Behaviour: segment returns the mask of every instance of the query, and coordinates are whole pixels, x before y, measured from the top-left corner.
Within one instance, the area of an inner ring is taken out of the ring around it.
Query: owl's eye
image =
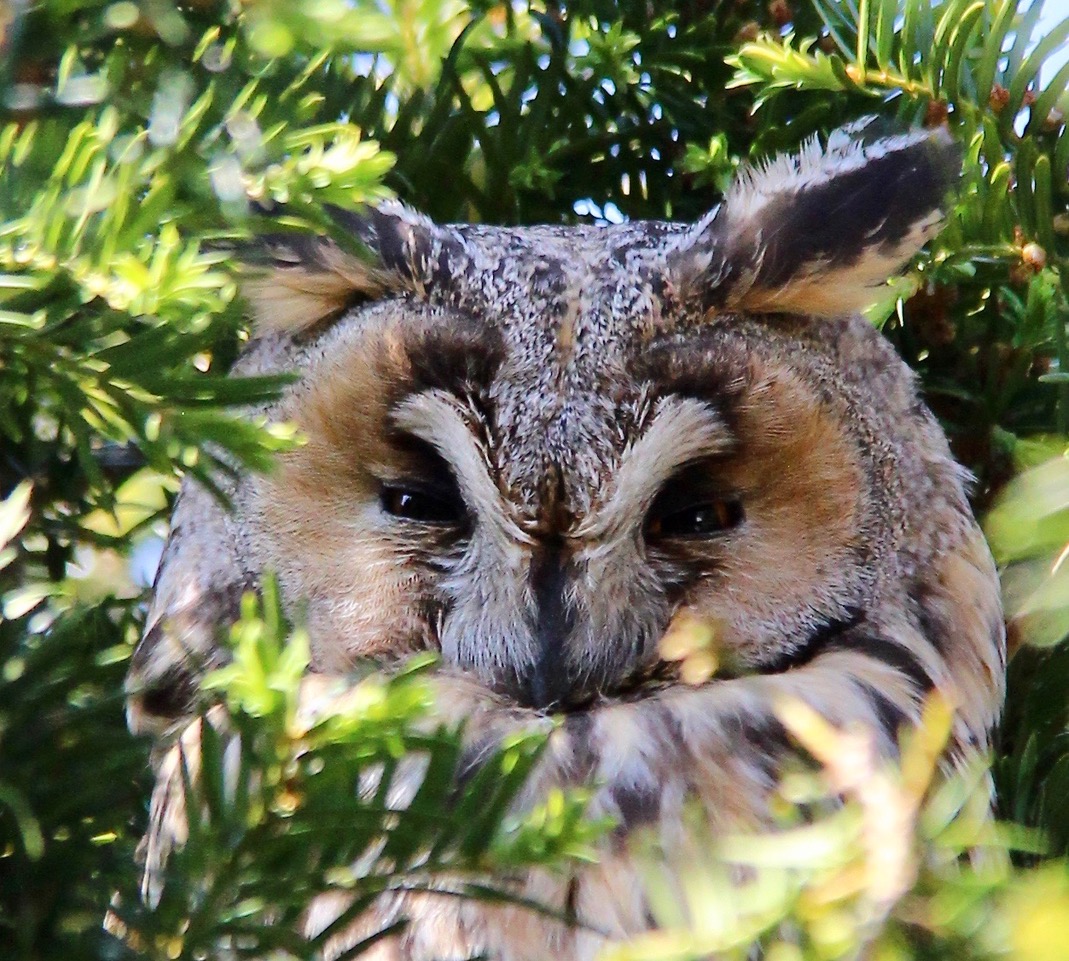
[[[648,532],[654,536],[667,537],[699,537],[712,535],[735,527],[743,520],[743,512],[741,502],[734,500],[718,500],[699,504],[652,519]]]
[[[744,516],[741,502],[736,499],[725,499],[696,504],[686,508],[659,516],[651,517],[646,528],[647,537],[658,538],[694,538],[710,536],[734,528],[742,521]]]
[[[466,518],[463,505],[459,498],[448,492],[430,490],[408,486],[384,486],[381,496],[381,504],[384,511],[392,516],[404,520],[426,525],[458,525]]]
[[[645,535],[648,539],[678,539],[711,537],[737,527],[745,518],[741,499],[733,494],[726,494],[713,482],[708,463],[700,463],[686,468],[668,483],[654,501],[647,516]]]

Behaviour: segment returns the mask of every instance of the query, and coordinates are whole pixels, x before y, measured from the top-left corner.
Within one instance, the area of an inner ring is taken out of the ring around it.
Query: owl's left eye
[[[712,537],[739,526],[744,521],[744,512],[741,498],[733,493],[727,493],[715,481],[709,463],[699,462],[686,468],[669,481],[654,501],[648,513],[644,533],[648,540]]]
[[[397,518],[422,524],[435,525],[453,525],[461,523],[465,517],[464,507],[459,498],[445,492],[433,491],[406,486],[384,486],[381,497],[381,504],[384,511]]]
[[[736,499],[722,499],[692,505],[686,508],[650,518],[646,530],[647,537],[658,538],[681,538],[710,536],[736,527],[743,519],[742,504]]]

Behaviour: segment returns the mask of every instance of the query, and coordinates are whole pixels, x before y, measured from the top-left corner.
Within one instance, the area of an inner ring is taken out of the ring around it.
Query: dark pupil
[[[413,489],[396,487],[385,487],[382,494],[382,506],[386,512],[396,517],[421,523],[434,524],[446,524],[458,522],[462,516],[462,510],[455,500],[451,498]]]
[[[697,537],[715,534],[735,527],[743,520],[742,504],[737,500],[721,500],[712,502],[696,504],[680,510],[670,512],[655,520],[651,526],[653,533],[662,537]]]

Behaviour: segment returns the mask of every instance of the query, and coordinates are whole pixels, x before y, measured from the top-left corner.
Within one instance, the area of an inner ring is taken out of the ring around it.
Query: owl
[[[779,771],[795,750],[775,710],[782,698],[797,698],[837,725],[865,725],[888,758],[930,691],[940,691],[957,709],[946,766],[986,750],[1003,693],[1005,646],[996,570],[966,499],[966,480],[904,362],[859,312],[936,230],[960,157],[945,131],[888,132],[868,118],[740,174],[720,206],[698,222],[514,228],[437,225],[397,204],[331,214],[370,254],[360,258],[323,239],[288,236],[265,240],[271,264],[247,286],[257,325],[235,374],[296,374],[277,402],[249,413],[296,425],[305,441],[267,474],[220,477],[230,508],[190,481],[178,498],[145,632],[131,663],[128,712],[134,730],[181,732],[203,674],[226,657],[216,638],[266,570],[276,573],[286,604],[305,619],[315,677],[342,678],[370,659],[386,670],[418,651],[438,652],[438,711],[482,745],[552,716],[560,719],[527,794],[533,801],[554,786],[590,786],[594,812],[616,819],[599,861],[566,878],[532,876],[522,893],[591,923],[582,927],[426,894],[383,900],[373,923],[411,918],[405,930],[374,948],[385,959],[591,959],[607,938],[628,938],[653,924],[628,839],[652,831],[667,852],[686,848],[685,808],[698,810],[712,832],[767,825]],[[166,852],[184,838],[176,748],[164,745],[146,843],[145,896],[158,894]],[[683,683],[658,642],[681,616],[714,626],[721,669],[702,684]],[[344,899],[320,898],[306,910],[307,932],[323,931],[345,909]],[[369,932],[356,924],[329,949],[339,954]]]

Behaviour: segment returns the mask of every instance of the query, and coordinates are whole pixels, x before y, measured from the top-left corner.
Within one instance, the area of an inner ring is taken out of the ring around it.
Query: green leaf
[[[33,486],[27,481],[22,481],[0,504],[0,570],[9,563],[14,555],[9,546],[26,525],[30,517],[30,499]]]

